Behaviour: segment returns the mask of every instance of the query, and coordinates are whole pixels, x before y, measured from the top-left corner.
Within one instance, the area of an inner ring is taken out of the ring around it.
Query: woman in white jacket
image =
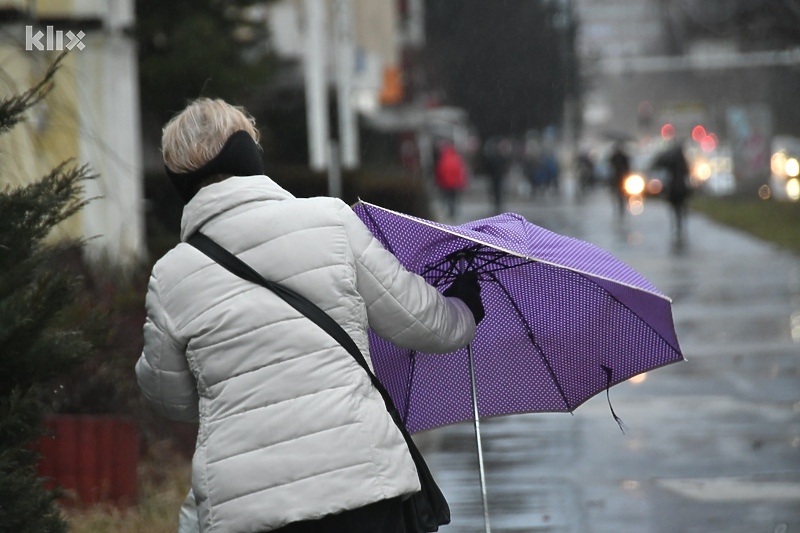
[[[148,287],[144,351],[135,368],[143,395],[166,417],[189,421],[199,419],[199,431],[192,466],[192,486],[202,533],[316,532],[339,531],[375,533],[403,531],[401,500],[421,488],[404,440],[367,375],[350,354],[319,327],[268,290],[233,275],[184,241],[199,229],[258,271],[262,276],[297,291],[328,313],[352,337],[364,355],[369,353],[367,328],[398,345],[432,353],[451,352],[470,342],[483,312],[476,284],[466,283],[448,298],[404,268],[384,249],[348,206],[336,198],[296,198],[264,175],[254,122],[244,111],[219,100],[197,99],[165,126],[161,145],[168,174],[186,203],[181,224],[182,242],[155,264]]]

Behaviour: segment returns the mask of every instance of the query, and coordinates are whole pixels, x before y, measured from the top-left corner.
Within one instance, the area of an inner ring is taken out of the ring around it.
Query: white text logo
[[[48,25],[46,28],[46,34],[39,30],[34,35],[32,26],[28,25],[26,29],[25,49],[29,51],[35,49],[39,50],[56,51],[71,50],[75,48],[82,51],[86,45],[81,41],[85,34],[82,30],[76,34],[71,31],[64,32],[60,30],[54,31],[53,26]]]

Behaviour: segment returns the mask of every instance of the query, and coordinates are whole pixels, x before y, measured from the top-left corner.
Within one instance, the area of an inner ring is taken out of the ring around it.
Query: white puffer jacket
[[[294,521],[317,518],[419,490],[417,474],[401,434],[386,411],[384,403],[360,365],[324,331],[265,288],[237,278],[188,244],[181,243],[154,265],[147,294],[144,351],[135,368],[144,396],[167,417],[186,421],[199,418],[200,426],[192,473],[192,483],[203,533],[252,533],[272,530]],[[181,232],[182,241],[199,229],[268,278],[300,292],[333,317],[368,354],[367,328],[401,346],[434,353],[450,352],[472,341],[475,329],[474,319],[463,301],[445,298],[421,278],[404,270],[395,257],[385,250],[347,205],[333,198],[297,199],[265,176],[235,177],[203,188],[184,209]]]

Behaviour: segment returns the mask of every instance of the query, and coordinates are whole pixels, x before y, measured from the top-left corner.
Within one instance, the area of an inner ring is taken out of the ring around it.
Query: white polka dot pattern
[[[674,330],[670,301],[637,272],[607,252],[591,244],[537,227],[516,214],[509,213],[456,226],[440,224],[360,202],[354,210],[378,239],[408,269],[423,276],[442,291],[452,282],[454,272],[466,267],[479,273],[481,295],[486,311],[473,345],[480,417],[526,412],[571,411],[609,385],[604,365],[612,370],[611,385],[646,371],[683,359]],[[441,356],[403,350],[370,332],[370,350],[376,374],[388,390],[411,432],[473,419],[467,349]]]

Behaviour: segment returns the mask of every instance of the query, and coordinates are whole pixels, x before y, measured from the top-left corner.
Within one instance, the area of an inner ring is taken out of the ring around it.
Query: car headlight
[[[624,182],[623,187],[626,193],[630,195],[641,195],[645,188],[645,182],[642,176],[637,174],[631,174],[626,178]]]

